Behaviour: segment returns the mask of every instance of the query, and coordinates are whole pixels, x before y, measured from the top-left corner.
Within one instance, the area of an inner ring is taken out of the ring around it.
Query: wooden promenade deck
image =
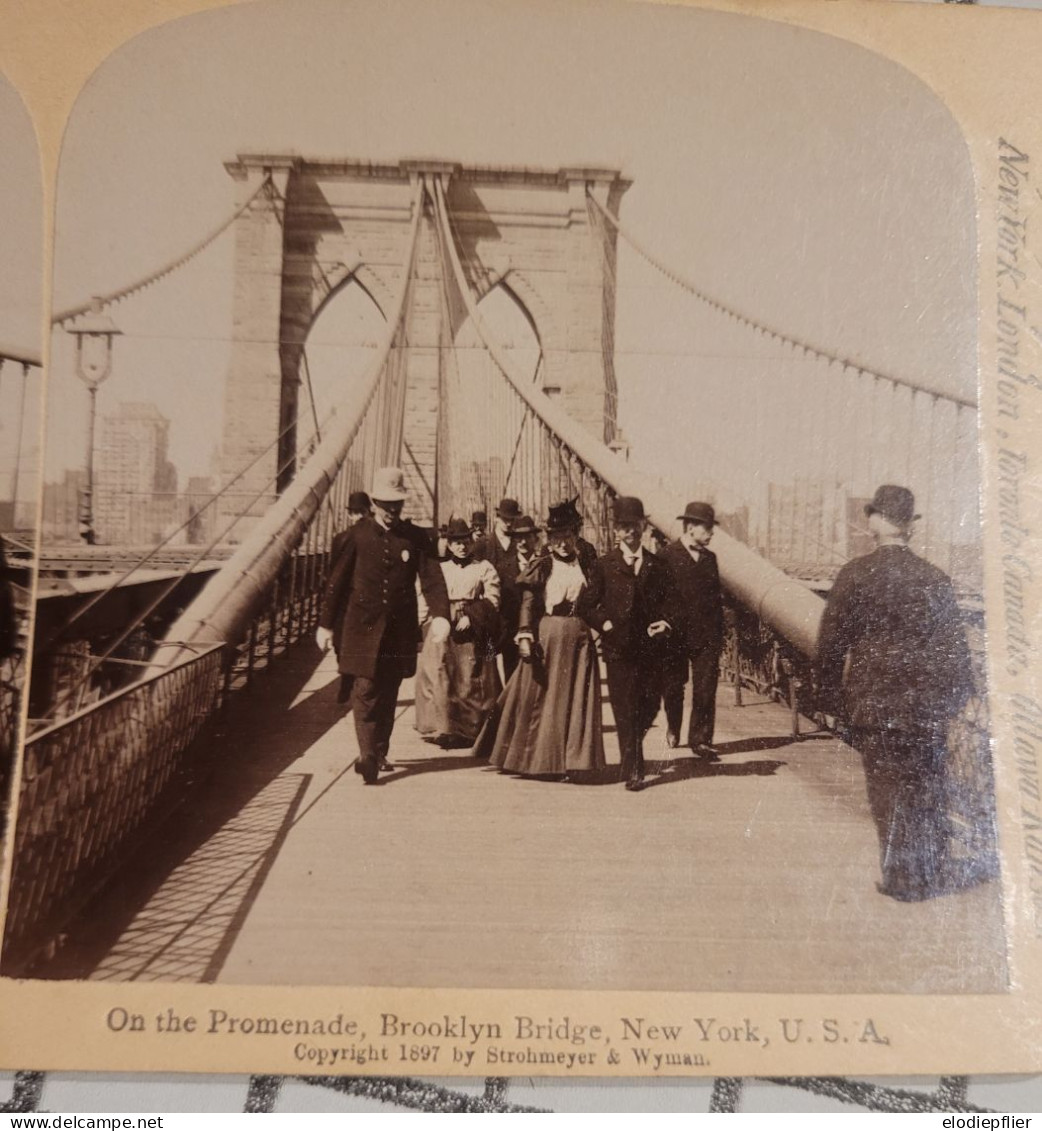
[[[923,904],[899,904],[877,893],[877,845],[857,754],[828,735],[790,741],[787,711],[763,700],[736,709],[730,687],[720,688],[718,723],[719,765],[697,765],[685,751],[666,751],[662,718],[648,737],[649,789],[634,795],[617,783],[581,785],[517,779],[420,741],[412,727],[411,685],[405,684],[392,749],[395,771],[370,788],[351,770],[356,751],[352,719],[335,702],[334,662],[303,646],[282,659],[230,710],[213,779],[154,836],[154,850],[124,873],[41,976],[251,983],[843,992],[1000,993],[1005,981],[1002,915],[997,882]],[[605,706],[608,759],[618,758],[609,706]]]

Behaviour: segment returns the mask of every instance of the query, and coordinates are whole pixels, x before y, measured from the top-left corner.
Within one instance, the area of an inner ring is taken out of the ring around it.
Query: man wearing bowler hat
[[[818,656],[824,693],[845,717],[864,765],[868,798],[879,839],[883,894],[902,901],[924,901],[986,877],[968,867],[955,868],[950,852],[952,830],[948,813],[948,728],[973,691],[972,671],[962,620],[949,577],[908,549],[916,518],[914,495],[905,486],[881,485],[865,509],[876,550],[843,566],[829,593],[819,635]]]
[[[620,751],[621,775],[629,791],[638,791],[644,788],[643,740],[657,713],[662,692],[661,673],[664,642],[671,629],[666,617],[668,578],[663,563],[641,544],[646,522],[642,501],[634,497],[617,497],[613,502],[613,525],[617,546],[594,563],[588,588],[579,597],[578,614],[601,635],[610,696]]]
[[[518,646],[514,638],[519,629],[522,598],[522,591],[518,583],[518,578],[536,556],[539,529],[529,515],[521,515],[512,523],[510,552],[496,566],[501,582],[501,599],[500,610],[503,623],[503,633],[500,649],[503,660],[505,683],[516,668],[519,661]]]
[[[503,498],[498,505],[493,520],[492,531],[475,537],[474,550],[475,560],[489,560],[498,572],[504,562],[512,553],[511,531],[514,524],[521,516],[519,503],[511,498]]]
[[[683,528],[680,538],[668,546],[661,555],[670,579],[670,621],[673,630],[668,641],[663,694],[667,725],[667,745],[672,748],[679,746],[684,704],[684,689],[690,675],[692,691],[687,741],[693,751],[707,761],[715,761],[717,756],[712,744],[715,724],[715,704],[724,631],[722,596],[716,557],[708,548],[716,522],[714,508],[708,502],[694,501],[688,503],[680,519]]]
[[[380,764],[387,756],[400,683],[415,674],[419,631],[416,583],[418,579],[432,618],[431,636],[445,640],[449,632],[449,604],[443,575],[424,532],[401,518],[406,492],[403,472],[397,468],[382,468],[375,474],[371,492],[374,514],[358,522],[347,534],[326,588],[315,642],[323,652],[331,645],[338,609],[342,608],[337,646],[338,664],[341,674],[352,676],[351,702],[359,748],[356,770],[369,785],[376,782]]]

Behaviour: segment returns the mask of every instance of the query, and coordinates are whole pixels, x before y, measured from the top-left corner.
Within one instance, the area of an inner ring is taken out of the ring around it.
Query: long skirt
[[[866,730],[855,731],[854,741],[863,759],[868,799],[880,844],[881,892],[903,901],[920,901],[948,893],[961,885],[949,851],[953,833],[949,813],[946,737],[939,731],[914,734]]]
[[[539,625],[539,659],[518,664],[475,745],[475,753],[505,771],[528,775],[553,775],[602,769],[605,765],[602,731],[600,679],[596,653],[585,623],[574,617],[544,616]]]
[[[471,744],[494,708],[501,686],[494,653],[472,641],[449,640],[435,644],[427,631],[418,663],[415,686],[416,727],[422,737],[433,742]]]

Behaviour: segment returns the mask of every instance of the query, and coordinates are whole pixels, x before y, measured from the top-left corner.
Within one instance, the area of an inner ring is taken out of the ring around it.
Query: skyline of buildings
[[[216,507],[206,505],[220,487],[219,452],[213,452],[210,475],[190,475],[181,489],[179,470],[169,457],[171,421],[152,402],[126,401],[100,418],[95,454],[94,523],[98,544],[117,546],[153,546],[168,539],[171,545],[207,545],[215,541],[235,542],[235,537],[221,539]],[[827,575],[849,559],[869,553],[873,545],[863,514],[868,497],[853,494],[843,485],[797,475],[787,482],[766,482],[760,496],[730,510],[717,505],[722,528],[780,566],[797,573],[810,568]],[[42,533],[45,543],[75,542],[80,538],[86,475],[83,470],[67,470],[61,481],[44,483]],[[979,589],[981,552],[978,543],[950,543],[924,522],[912,547],[953,576],[962,589]],[[501,481],[485,467],[455,469],[454,493],[467,500],[482,486],[497,493]],[[692,485],[691,494],[713,499],[713,484]]]

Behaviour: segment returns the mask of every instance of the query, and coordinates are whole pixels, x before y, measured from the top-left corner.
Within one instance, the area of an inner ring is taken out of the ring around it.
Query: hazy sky
[[[864,363],[963,396],[975,395],[975,230],[969,157],[954,121],[927,88],[906,70],[844,41],[750,16],[609,3],[523,3],[295,0],[249,4],[181,20],[141,36],[115,53],[91,80],[69,122],[60,175],[55,298],[58,309],[122,285],[184,250],[234,209],[234,186],[221,164],[239,152],[265,151],[387,160],[423,156],[486,164],[618,166],[634,183],[621,204],[621,220],[649,247],[726,303]],[[772,476],[834,472],[841,479],[903,479],[928,492],[913,436],[927,421],[920,410],[882,394],[857,397],[837,376],[710,313],[621,247],[618,266],[617,357],[622,422],[641,466],[674,482],[680,495],[715,482],[721,501],[739,501]],[[98,395],[100,413],[124,400],[152,400],[171,420],[172,456],[183,474],[204,472],[218,437],[231,317],[231,233],[190,266],[110,311],[122,329],[113,375]],[[48,475],[81,461],[87,396],[73,376],[66,334],[56,335]],[[330,343],[352,323],[347,315],[321,328]]]
[[[29,116],[17,91],[0,74],[0,209],[0,345],[17,350],[40,352],[42,256],[42,198],[38,146]],[[0,371],[0,500],[12,499],[23,387],[22,367],[7,362]],[[40,369],[32,369],[24,390],[26,411],[22,429],[21,466],[17,493],[23,504],[33,498],[36,487],[38,408],[40,392]]]

